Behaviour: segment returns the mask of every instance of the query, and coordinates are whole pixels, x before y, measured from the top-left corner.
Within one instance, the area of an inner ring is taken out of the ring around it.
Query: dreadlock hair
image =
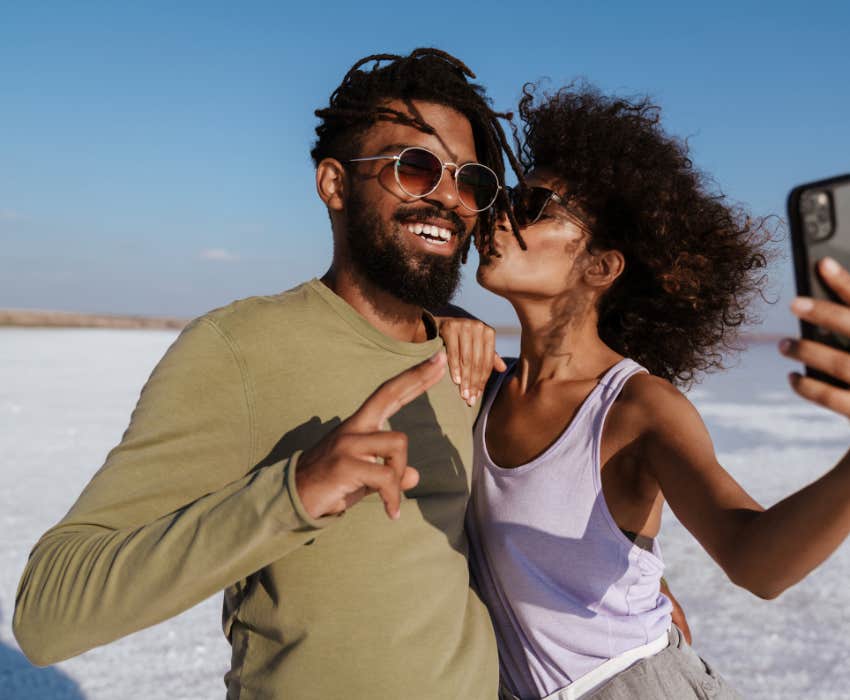
[[[601,339],[616,352],[636,360],[654,374],[681,386],[691,385],[699,373],[723,368],[724,353],[740,350],[735,340],[740,325],[756,320],[748,305],[757,296],[764,298],[765,268],[776,252],[770,244],[776,241],[767,219],[752,218],[743,207],[729,202],[689,159],[687,144],[666,134],[660,126],[660,109],[645,98],[630,100],[606,96],[588,84],[572,85],[537,98],[535,85],[526,84],[519,107],[523,136],[520,158],[526,170],[542,169],[562,182],[569,204],[578,211],[589,232],[589,250],[619,250],[625,257],[625,270],[600,300],[598,329]]]
[[[377,121],[392,121],[414,127],[427,134],[434,134],[436,130],[416,114],[410,114],[388,107],[387,103],[393,99],[418,100],[447,106],[464,115],[471,123],[478,160],[492,169],[503,183],[505,173],[503,153],[507,156],[512,168],[519,175],[521,168],[511,149],[499,119],[511,119],[511,114],[494,111],[483,87],[468,80],[477,77],[462,61],[443,51],[432,48],[418,48],[406,56],[391,54],[375,54],[362,58],[353,65],[330,97],[329,106],[315,111],[321,122],[315,129],[317,137],[310,155],[316,165],[324,158],[332,157],[344,162],[359,155],[360,137]],[[466,240],[461,257],[466,261],[471,241],[492,236],[492,228],[499,211],[509,211],[506,192],[502,189],[494,207],[480,215],[473,237]],[[373,63],[371,71],[362,70],[363,65]],[[516,232],[518,228],[511,212],[511,221]]]

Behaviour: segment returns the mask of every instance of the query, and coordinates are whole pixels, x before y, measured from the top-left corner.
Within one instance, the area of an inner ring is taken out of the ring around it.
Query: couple
[[[525,133],[522,163],[512,156],[496,114],[464,65],[441,51],[418,50],[407,56],[373,56],[354,65],[318,116],[315,182],[331,218],[335,255],[325,276],[278,295],[241,300],[193,321],[163,357],[144,388],[125,435],[62,521],[36,543],[19,586],[13,627],[22,649],[36,663],[47,665],[165,620],[225,588],[223,625],[234,654],[226,680],[228,698],[480,698],[545,696],[610,659],[646,658],[592,692],[599,698],[650,697],[708,681],[708,671],[669,626],[669,601],[657,593],[661,564],[655,538],[662,495],[735,581],[769,597],[797,581],[837,547],[850,529],[844,461],[821,481],[764,513],[717,465],[695,412],[670,384],[708,366],[757,281],[760,231],[702,192],[683,152],[657,130],[651,109],[581,92],[522,102]],[[472,238],[482,252],[481,282],[514,302],[523,326],[522,355],[481,402],[476,394],[492,361],[492,339],[476,321],[441,319],[439,327],[456,357],[463,399],[446,374],[438,323],[427,311],[448,303]],[[804,313],[809,320],[847,333],[849,311],[820,302]],[[799,341],[786,352],[828,370],[835,358],[827,349]],[[838,406],[845,393],[799,378],[795,386],[803,396]],[[510,194],[502,188],[505,155],[524,184]],[[477,593],[469,588],[466,510],[472,495],[469,519]],[[823,269],[838,292],[850,299],[846,272]],[[505,685],[501,690],[493,624],[479,593],[493,612]]]

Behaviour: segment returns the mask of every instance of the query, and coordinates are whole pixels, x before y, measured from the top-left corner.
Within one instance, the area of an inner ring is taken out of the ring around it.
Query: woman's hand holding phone
[[[797,297],[791,305],[792,312],[802,320],[826,330],[850,338],[850,273],[831,258],[824,258],[818,262],[818,270],[824,283],[834,292],[842,303],[804,297]],[[795,359],[844,383],[850,384],[850,353],[812,340],[785,338],[779,344],[780,352],[790,358]],[[850,418],[850,391],[794,372],[788,376],[794,391],[804,398]]]

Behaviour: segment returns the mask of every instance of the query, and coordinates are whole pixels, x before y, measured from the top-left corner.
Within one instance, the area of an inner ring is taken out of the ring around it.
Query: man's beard
[[[366,279],[380,289],[407,303],[435,311],[448,304],[459,286],[462,245],[450,256],[414,252],[405,248],[394,233],[370,209],[367,203],[355,191],[349,195],[348,210],[348,223],[346,236],[353,264]],[[457,214],[432,208],[416,209],[416,215],[423,216],[430,214],[457,221],[459,232],[464,230]],[[396,219],[400,235],[404,235],[399,214]],[[408,215],[414,210],[408,210]]]

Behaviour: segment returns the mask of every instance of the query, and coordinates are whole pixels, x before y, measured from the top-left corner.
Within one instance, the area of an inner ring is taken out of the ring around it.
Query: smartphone
[[[816,270],[816,262],[828,255],[850,270],[850,173],[839,176],[799,185],[792,189],[787,200],[788,218],[791,237],[797,291],[798,295],[841,302],[825,284]],[[804,338],[823,343],[850,353],[850,338],[830,332],[805,322],[801,322],[801,333]],[[850,388],[847,384],[806,366],[806,375],[845,388]]]

